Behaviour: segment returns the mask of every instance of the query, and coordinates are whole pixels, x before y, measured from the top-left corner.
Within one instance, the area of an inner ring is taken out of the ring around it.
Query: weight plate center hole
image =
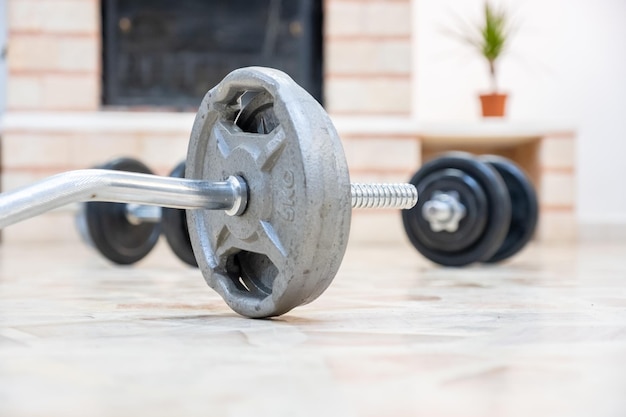
[[[234,123],[243,131],[247,133],[268,134],[272,132],[279,124],[279,122],[274,111],[274,101],[272,96],[267,92],[246,91],[238,98],[241,109],[236,116]]]
[[[273,263],[269,257],[263,254],[247,251],[240,251],[228,257],[226,265],[226,271],[228,276],[239,290],[251,293],[259,298],[264,298],[271,295],[274,282],[279,273],[278,267]]]

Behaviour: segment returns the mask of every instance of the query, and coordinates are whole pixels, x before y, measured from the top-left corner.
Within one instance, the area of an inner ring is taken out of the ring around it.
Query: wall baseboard
[[[626,242],[626,222],[581,222],[579,225],[579,232],[578,237],[580,242]]]

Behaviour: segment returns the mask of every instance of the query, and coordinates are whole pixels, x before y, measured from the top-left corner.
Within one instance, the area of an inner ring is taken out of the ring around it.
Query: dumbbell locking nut
[[[431,197],[431,199],[425,202],[422,207],[422,216],[429,224],[432,231],[437,232],[445,231],[451,233],[458,231],[460,221],[465,217],[467,211],[465,206],[461,203],[459,194],[454,191],[447,192],[435,191]]]
[[[50,177],[32,185],[0,194],[0,229],[26,219],[74,202],[99,201],[143,204],[182,209],[201,209],[224,210],[230,215],[240,215],[245,211],[248,197],[248,188],[244,179],[237,177],[229,177],[226,181],[218,182],[184,179],[118,171],[87,169],[67,172]],[[417,201],[417,190],[412,184],[351,184],[352,208],[393,208],[404,209],[413,207]]]

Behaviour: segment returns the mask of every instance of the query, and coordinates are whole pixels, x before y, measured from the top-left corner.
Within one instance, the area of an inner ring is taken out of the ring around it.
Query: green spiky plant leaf
[[[486,2],[484,5],[484,20],[478,24],[469,28],[469,32],[459,36],[463,41],[469,44],[477,50],[481,56],[485,58],[488,64],[492,88],[495,93],[498,89],[496,64],[509,45],[512,31],[508,16],[504,9],[499,9]]]
[[[482,38],[481,51],[483,56],[488,60],[492,83],[492,87],[497,90],[496,74],[495,63],[505,50],[508,45],[509,34],[508,23],[506,13],[502,10],[495,10],[489,3],[485,3],[485,18],[484,25],[481,30]]]

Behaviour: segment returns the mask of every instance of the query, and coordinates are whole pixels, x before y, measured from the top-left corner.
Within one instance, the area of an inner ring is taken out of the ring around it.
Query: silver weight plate
[[[248,189],[248,204],[242,216],[232,216],[222,211],[194,210],[188,212],[189,231],[194,252],[200,268],[209,286],[216,290],[233,310],[242,315],[256,318],[276,316],[315,299],[329,286],[339,267],[347,245],[351,215],[350,184],[348,170],[340,140],[326,112],[309,94],[284,73],[271,69],[252,67],[235,70],[205,96],[194,122],[188,150],[186,178],[222,181],[231,176],[240,176],[246,181]]]

